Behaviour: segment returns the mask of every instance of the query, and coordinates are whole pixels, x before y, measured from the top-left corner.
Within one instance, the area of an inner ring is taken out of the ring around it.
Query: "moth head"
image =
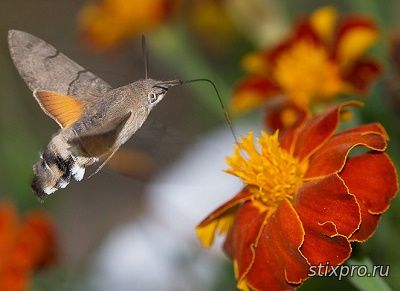
[[[148,104],[149,104],[151,108],[161,101],[166,94],[168,90],[168,88],[167,87],[159,86],[153,86],[148,94]]]
[[[150,90],[147,97],[148,103],[152,109],[152,107],[153,107],[162,100],[168,91],[169,88],[175,86],[180,85],[183,83],[179,80],[171,80],[173,81],[169,81],[159,82],[153,85]]]

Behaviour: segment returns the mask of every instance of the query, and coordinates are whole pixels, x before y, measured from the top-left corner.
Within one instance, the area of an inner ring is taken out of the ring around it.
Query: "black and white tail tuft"
[[[46,148],[45,152],[41,155],[39,160],[33,167],[34,176],[31,185],[32,189],[39,199],[43,200],[47,196],[53,193],[60,188],[65,188],[70,182],[72,177],[77,181],[82,180],[85,173],[85,168],[78,163],[76,158],[71,153],[65,157],[59,153],[55,152],[48,148]]]

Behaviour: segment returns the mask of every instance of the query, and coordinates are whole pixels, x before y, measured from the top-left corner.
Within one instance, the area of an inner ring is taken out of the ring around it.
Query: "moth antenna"
[[[146,79],[148,79],[148,52],[147,48],[146,39],[145,35],[142,35],[142,53],[144,60],[145,78]]]
[[[233,126],[231,119],[223,101],[215,84],[212,80],[204,78],[200,78],[198,79],[194,79],[190,80],[182,81],[182,83],[187,83],[202,82],[206,82],[210,84],[211,84],[215,91],[217,96],[223,112],[224,112],[224,116],[227,123],[234,139],[236,144],[239,145],[238,139]]]

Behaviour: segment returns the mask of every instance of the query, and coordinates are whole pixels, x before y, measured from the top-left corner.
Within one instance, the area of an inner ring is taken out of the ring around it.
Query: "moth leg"
[[[79,157],[75,158],[76,161],[71,170],[72,175],[76,181],[81,181],[83,178],[85,173],[85,169],[86,167],[91,165],[98,161],[98,159],[96,158]]]
[[[112,150],[112,151],[102,163],[92,174],[91,173],[87,179],[89,179],[98,173],[107,163],[113,156],[119,148],[120,147],[117,147]]]

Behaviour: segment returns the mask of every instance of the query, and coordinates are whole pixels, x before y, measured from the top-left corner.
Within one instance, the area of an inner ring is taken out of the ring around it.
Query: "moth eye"
[[[156,102],[158,98],[158,95],[155,93],[150,93],[149,97],[150,101],[151,104]]]

